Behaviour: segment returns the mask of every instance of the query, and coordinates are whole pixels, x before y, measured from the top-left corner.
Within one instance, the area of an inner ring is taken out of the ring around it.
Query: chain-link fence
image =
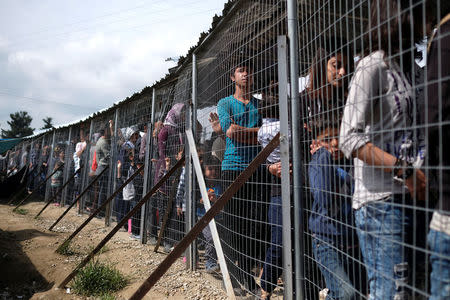
[[[235,295],[294,299],[427,299],[448,299],[449,243],[447,136],[448,120],[449,5],[443,0],[288,1],[263,0],[259,1],[235,1],[210,33],[187,58],[164,79],[121,103],[80,122],[27,139],[8,153],[7,169],[8,175],[28,166],[27,189],[31,190],[60,166],[65,165],[50,178],[41,193],[48,202],[53,195],[55,205],[71,205],[77,199],[77,212],[90,214],[107,202],[100,213],[108,226],[111,221],[120,221],[182,157],[186,157],[185,165],[174,173],[124,226],[132,238],[153,245],[157,244],[168,254],[176,247],[194,225],[238,177],[261,150],[280,132],[280,145],[231,198],[222,210],[185,253],[189,269],[202,269],[220,278],[227,268]],[[195,170],[195,160],[190,159],[193,149],[197,150],[202,174]],[[203,198],[199,182],[204,177],[208,199]],[[186,130],[194,132],[194,144],[187,143]],[[70,180],[63,191],[56,191]],[[123,184],[138,171],[131,182]],[[87,188],[83,197],[77,198]]]

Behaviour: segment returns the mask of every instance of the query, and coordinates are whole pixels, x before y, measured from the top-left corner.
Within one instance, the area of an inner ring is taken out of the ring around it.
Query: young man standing
[[[249,290],[255,292],[257,287],[251,271],[257,258],[262,258],[265,254],[265,247],[263,243],[266,239],[265,234],[270,231],[265,228],[267,221],[267,199],[269,195],[263,191],[265,170],[261,166],[225,206],[221,229],[221,236],[224,240],[223,246],[229,265],[230,274],[232,278],[246,285]],[[219,101],[217,109],[221,128],[226,136],[226,148],[222,165],[222,178],[224,182],[224,188],[231,184],[256,156],[260,149],[257,140],[257,134],[262,122],[261,117],[258,112],[258,100],[252,96],[251,91],[253,79],[249,66],[241,64],[234,67],[230,76],[235,86],[234,94]]]

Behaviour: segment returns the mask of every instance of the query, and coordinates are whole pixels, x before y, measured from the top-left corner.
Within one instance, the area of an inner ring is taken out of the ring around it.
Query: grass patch
[[[100,255],[107,252],[111,250],[107,245],[104,245],[99,251],[96,255]],[[95,249],[94,246],[89,246],[88,251],[88,253],[90,253]]]
[[[73,282],[73,288],[75,293],[86,296],[99,296],[105,300],[110,300],[116,298],[110,294],[118,291],[125,287],[129,280],[117,270],[112,265],[95,261],[96,262],[91,262],[85,267],[79,271]]]
[[[113,294],[109,293],[101,295],[99,299],[102,300],[116,300],[116,298]]]
[[[68,241],[64,243],[59,247],[57,248],[56,253],[60,254],[61,255],[67,256],[71,256],[77,253],[71,248],[71,245],[69,241]]]
[[[28,210],[27,209],[19,208],[15,210],[16,213],[22,215],[26,215],[28,214]]]

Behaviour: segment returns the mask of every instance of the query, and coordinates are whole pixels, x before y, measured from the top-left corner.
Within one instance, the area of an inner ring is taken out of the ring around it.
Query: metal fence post
[[[84,159],[86,166],[84,170],[82,172],[82,190],[84,190],[89,183],[88,181],[89,177],[89,172],[91,168],[89,164],[91,146],[93,133],[94,120],[92,119],[90,123],[89,135],[87,139],[85,135],[85,139],[87,144],[85,151],[83,153]],[[83,196],[80,200],[80,204],[78,210],[78,214],[82,214],[84,210],[84,206],[86,197],[90,197],[88,192],[87,195]]]
[[[195,224],[195,199],[194,194],[195,186],[194,188],[195,183],[194,172],[191,159],[190,158],[190,152],[189,148],[186,144],[185,147],[186,160],[185,167],[185,178],[187,185],[186,184],[187,189],[186,194],[187,197],[186,202],[186,232],[189,232]],[[195,126],[195,115],[197,91],[197,75],[196,56],[194,53],[192,56],[192,89],[191,100],[187,111],[188,115],[186,124],[186,128],[192,130],[195,137],[195,130],[193,129]],[[188,261],[188,265],[190,270],[196,270],[196,243],[194,242],[189,246],[187,255]]]
[[[63,172],[64,172],[63,181],[64,182],[66,182],[69,177],[70,169],[71,164],[69,162],[71,158],[70,152],[72,132],[72,125],[69,129],[69,132],[67,144],[65,151],[65,164]],[[66,202],[68,187],[67,187],[63,190],[61,200],[61,205],[64,206]]]
[[[278,46],[277,50],[278,56],[279,103],[280,119],[280,146],[282,169],[281,181],[282,197],[282,215],[283,233],[282,237],[283,243],[283,262],[284,284],[284,299],[293,299],[293,280],[292,276],[293,272],[292,263],[291,219],[291,199],[290,176],[289,172],[290,166],[290,158],[289,151],[290,145],[289,134],[288,91],[287,48],[287,43],[286,36],[278,36]]]
[[[51,174],[54,166],[52,162],[53,158],[55,144],[56,134],[56,130],[54,130],[53,133],[52,144],[50,153],[49,158],[47,173],[47,175]],[[50,188],[50,180],[49,180],[46,185],[45,200],[46,201],[49,199],[51,191]]]
[[[293,178],[294,214],[294,233],[295,237],[294,241],[295,265],[295,299],[304,299],[304,253],[303,232],[303,215],[304,211],[301,196],[302,173],[301,162],[301,147],[296,143],[300,141],[300,125],[299,118],[293,116],[291,125],[292,131],[292,139],[293,143],[292,152]],[[299,49],[298,44],[298,13],[297,0],[288,0],[287,4],[288,26],[289,50],[290,73],[291,115],[294,116],[300,111],[299,106],[299,87],[298,80],[299,76],[298,65],[298,53]]]
[[[107,197],[109,197],[112,193],[111,187],[112,188],[113,184],[115,188],[117,169],[117,134],[118,124],[119,112],[119,108],[116,108],[114,116],[114,128],[113,134],[111,137],[110,159],[109,163],[110,169],[108,172]],[[106,206],[105,211],[105,226],[109,226],[112,218],[112,210],[116,203],[115,199],[111,199],[113,200]]]
[[[22,156],[26,149],[25,144],[25,142],[22,142],[22,146],[20,154],[18,158],[19,160],[18,162],[19,168],[23,167],[22,162]]]
[[[147,126],[146,138],[145,165],[144,173],[144,177],[143,196],[147,193],[152,182],[152,166],[151,157],[153,153],[153,139],[152,135],[154,122],[155,108],[156,94],[156,90],[157,89],[153,88],[152,93],[152,101],[150,121]],[[141,209],[140,231],[141,241],[142,245],[147,243],[147,239],[148,225],[149,224],[148,219],[150,212],[150,210],[152,203],[150,199],[149,204],[145,203]]]

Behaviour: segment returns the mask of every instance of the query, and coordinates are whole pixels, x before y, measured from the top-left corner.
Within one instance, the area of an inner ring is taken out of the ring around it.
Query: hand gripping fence
[[[44,185],[57,171],[63,167],[63,164],[56,169],[48,176],[46,177],[44,181],[43,181],[34,189],[33,189],[32,193],[27,195],[22,201],[17,204],[17,206],[12,210],[14,211],[16,210],[27,200],[37,191],[41,188],[40,187]]]
[[[41,210],[34,218],[37,218],[50,204],[64,189],[75,177],[76,175],[80,173],[80,171],[83,167],[84,166],[80,166],[80,168],[70,176],[66,182],[63,185],[57,192],[54,196],[50,198],[43,208]]]
[[[185,160],[184,155],[151,189],[136,205],[111,231],[88,255],[57,287],[62,288],[74,278],[81,268],[82,268],[93,258],[95,254],[99,252],[102,248],[119,230],[127,221],[129,219],[137,212],[164,183],[174,172],[182,166]]]
[[[69,206],[63,213],[49,228],[50,232],[54,227],[69,211],[84,195],[89,189],[89,188],[95,184],[98,180],[105,172],[105,171],[109,169],[109,166],[106,166],[95,178],[95,179],[90,182],[90,183],[80,194]]]
[[[57,249],[56,252],[57,252],[62,248],[66,246],[87,224],[101,211],[102,211],[105,206],[113,199],[117,196],[117,194],[121,192],[125,186],[129,184],[139,173],[144,167],[145,166],[144,164],[134,172],[120,187],[116,189],[114,193],[99,206],[96,210],[92,212],[88,218],[65,240]],[[50,229],[57,223],[55,221],[55,223]]]
[[[261,164],[265,162],[270,153],[279,145],[279,141],[280,133],[278,133],[271,141],[253,160],[248,166],[235,180],[215,203],[187,234],[153,272],[131,297],[130,300],[135,300],[142,299],[145,295],[165,273],[187,248],[198,236],[209,223],[223,208],[226,204],[251,176]]]

